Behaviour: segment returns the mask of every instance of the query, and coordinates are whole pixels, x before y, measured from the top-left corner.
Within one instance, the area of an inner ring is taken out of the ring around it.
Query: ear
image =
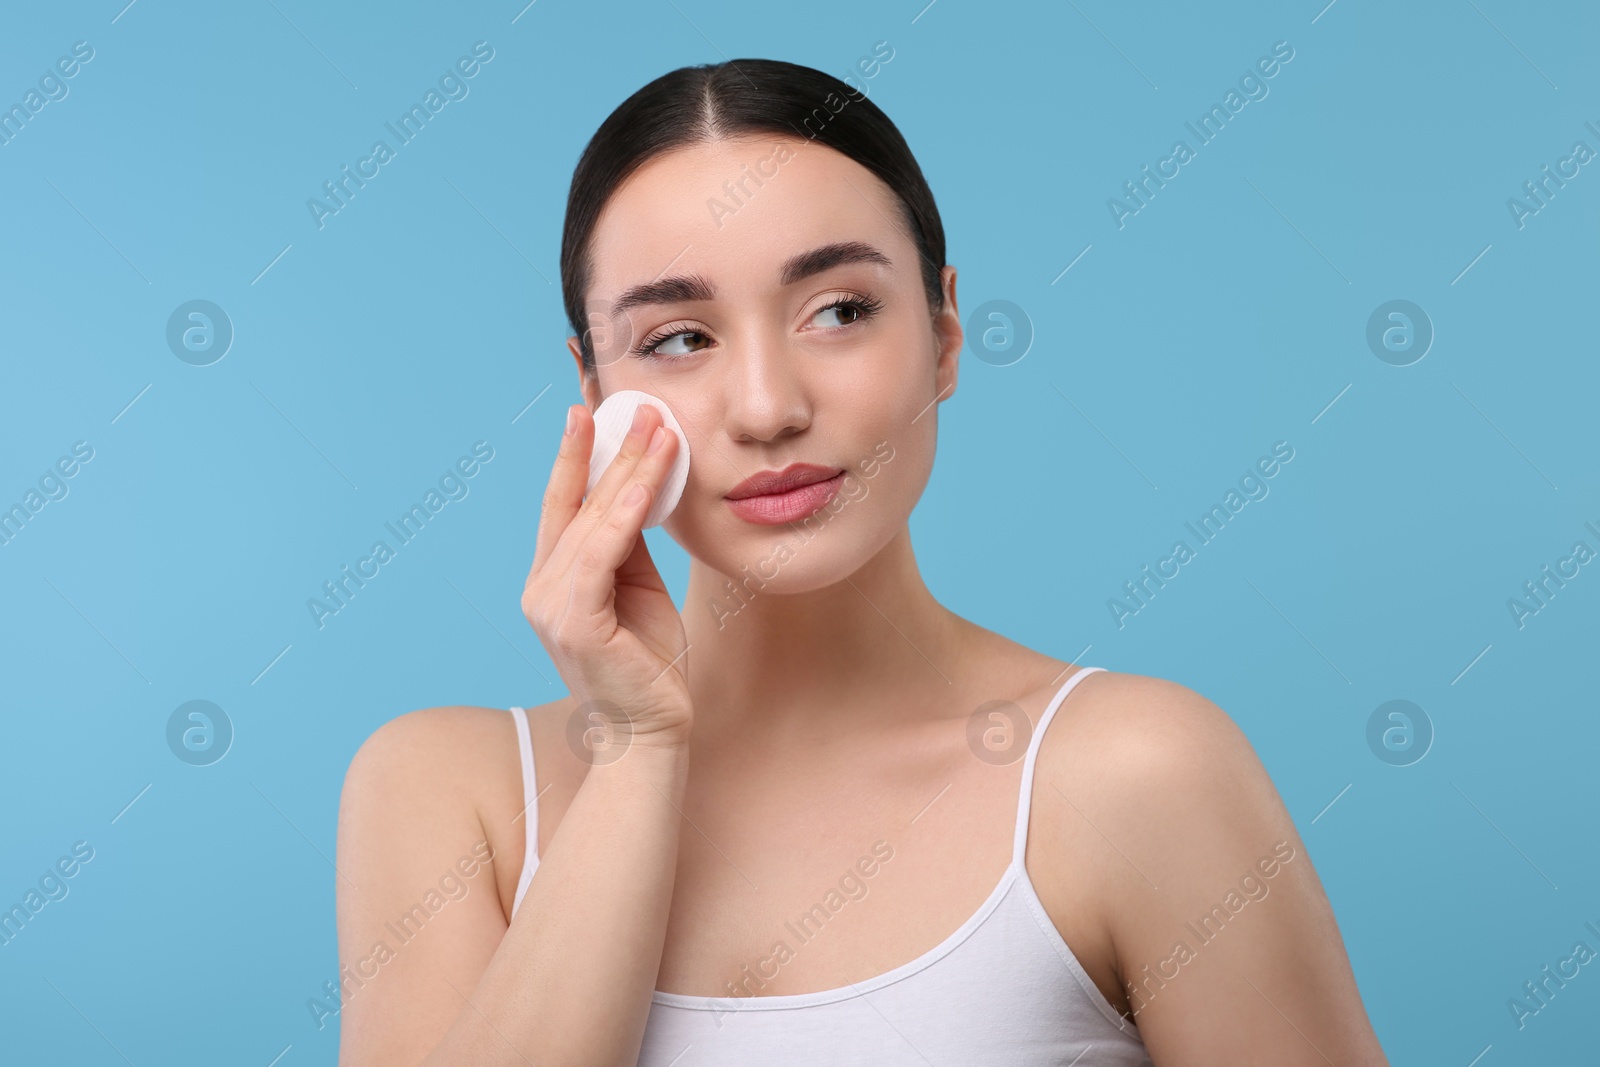
[[[579,379],[579,386],[586,405],[592,415],[600,405],[601,399],[597,372],[592,374],[587,371],[584,364],[579,336],[574,335],[567,338],[567,346],[574,359]]]
[[[942,308],[934,317],[934,327],[938,352],[936,370],[936,396],[941,402],[954,393],[957,382],[960,355],[964,344],[964,335],[956,298],[956,267],[947,265],[941,269]]]

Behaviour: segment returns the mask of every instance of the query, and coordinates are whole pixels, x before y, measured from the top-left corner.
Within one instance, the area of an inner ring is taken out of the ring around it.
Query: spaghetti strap
[[[1014,833],[1013,865],[1020,870],[1025,870],[1025,852],[1035,766],[1042,739],[1054,715],[1072,689],[1085,677],[1093,673],[1105,671],[1103,667],[1080,667],[1056,693],[1046,708],[1033,732],[1025,757],[1019,795],[1017,820]]]
[[[525,858],[513,904],[513,916],[527,891],[538,863],[538,811],[537,800],[538,794],[530,729],[525,709],[513,706],[510,710],[516,726],[521,761],[524,805],[521,817],[525,823]]]

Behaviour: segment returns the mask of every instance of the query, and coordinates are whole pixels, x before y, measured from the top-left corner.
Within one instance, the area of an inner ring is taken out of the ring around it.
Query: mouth
[[[825,505],[841,487],[846,473],[843,469],[806,464],[794,464],[779,471],[764,471],[740,483],[725,495],[731,511],[747,521],[765,525],[778,525],[803,519]]]

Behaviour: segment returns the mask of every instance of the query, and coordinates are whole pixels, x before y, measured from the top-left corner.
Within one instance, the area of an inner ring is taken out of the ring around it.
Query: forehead
[[[592,275],[586,302],[592,310],[604,310],[627,287],[654,280],[664,272],[703,274],[717,285],[719,292],[770,288],[778,285],[780,264],[795,253],[842,241],[862,241],[884,250],[899,275],[914,267],[916,248],[906,231],[898,199],[876,175],[844,154],[815,142],[775,134],[745,136],[672,150],[652,159],[628,178],[608,200],[591,238]]]

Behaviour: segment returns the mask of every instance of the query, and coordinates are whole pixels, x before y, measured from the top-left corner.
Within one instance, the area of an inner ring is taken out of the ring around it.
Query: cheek
[[[851,453],[838,461],[851,468],[856,479],[864,483],[859,492],[868,500],[881,496],[883,505],[905,510],[914,504],[930,476],[936,444],[939,405],[936,401],[935,355],[932,351],[931,328],[919,334],[910,324],[897,324],[896,340],[860,360],[850,380],[831,392],[826,401],[833,426],[850,441]]]
[[[854,433],[903,436],[921,428],[927,417],[920,418],[937,390],[934,356],[924,348],[922,335],[901,328],[892,333],[885,328],[880,341],[853,354],[846,365],[849,372],[825,383],[826,393],[818,397],[817,414],[832,414],[837,425],[847,425]]]

